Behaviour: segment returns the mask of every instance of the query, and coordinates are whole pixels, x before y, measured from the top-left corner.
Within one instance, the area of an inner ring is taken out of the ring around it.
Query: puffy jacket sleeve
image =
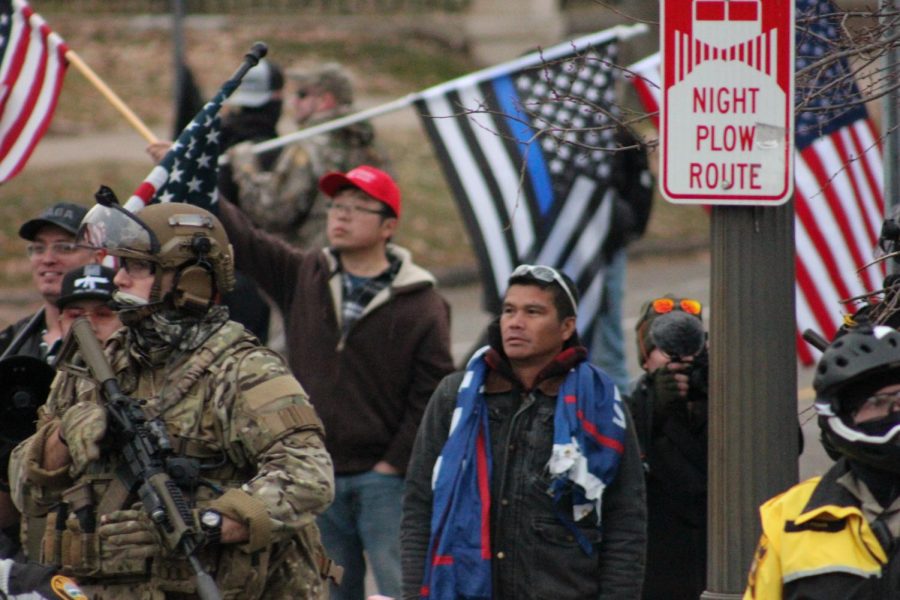
[[[331,503],[334,493],[333,465],[324,447],[322,426],[302,387],[275,353],[265,348],[257,348],[238,360],[230,374],[225,374],[229,382],[216,382],[213,388],[217,395],[213,397],[232,461],[256,467],[256,474],[238,489],[233,489],[211,503],[223,513],[246,524],[251,531],[246,551],[253,551],[290,536],[309,523]],[[227,398],[236,385],[233,403]]]
[[[433,497],[431,483],[433,467],[445,444],[456,399],[456,393],[463,373],[456,373],[444,378],[435,390],[427,406],[415,440],[406,479],[401,528],[401,544],[403,591],[403,598],[407,600],[419,599],[430,533]]]
[[[762,532],[749,570],[748,583],[743,596],[744,600],[780,600],[783,596],[783,581],[780,533],[783,531],[786,518],[782,510],[782,504],[778,501],[785,496],[781,494],[770,499],[761,506],[759,511],[762,525]]]
[[[640,598],[646,559],[647,517],[645,484],[643,470],[633,420],[626,408],[627,429],[623,454],[617,476],[604,493],[602,513],[603,537],[600,546],[600,598],[604,600]]]
[[[282,240],[255,227],[247,216],[231,202],[220,200],[219,205],[219,217],[234,249],[236,268],[250,275],[257,283],[278,305],[284,312],[296,285],[296,281],[299,265],[309,254],[296,249]]]
[[[758,543],[748,577],[748,584],[743,596],[743,600],[780,600],[782,596],[782,577],[780,565],[780,559],[772,550],[767,536],[763,532]]]

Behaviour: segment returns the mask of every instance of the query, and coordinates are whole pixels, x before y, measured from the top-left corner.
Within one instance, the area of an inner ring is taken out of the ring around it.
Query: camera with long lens
[[[655,318],[650,327],[649,333],[652,343],[669,357],[672,362],[681,362],[686,365],[682,372],[689,377],[689,388],[686,401],[705,401],[708,395],[709,385],[709,359],[706,341],[707,336],[700,319],[683,311],[673,311]],[[692,356],[690,363],[683,361]]]

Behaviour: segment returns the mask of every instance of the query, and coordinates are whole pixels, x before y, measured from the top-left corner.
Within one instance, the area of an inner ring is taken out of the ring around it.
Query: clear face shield
[[[102,251],[109,255],[125,259],[136,259],[155,262],[160,250],[160,245],[156,236],[137,216],[121,207],[110,190],[107,195],[102,187],[96,196],[98,202],[84,217],[78,232],[79,243]],[[143,318],[144,312],[134,311],[158,301],[158,279],[156,279],[150,299],[144,298],[118,290],[112,295],[123,324]]]
[[[150,260],[159,253],[160,247],[158,240],[151,230],[133,214],[125,210],[117,204],[103,202],[94,206],[83,219],[78,235],[79,243],[98,249],[103,249],[108,255],[127,257],[137,257]]]

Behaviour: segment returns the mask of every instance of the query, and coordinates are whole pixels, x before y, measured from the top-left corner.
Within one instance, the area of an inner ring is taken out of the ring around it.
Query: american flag
[[[68,47],[58,35],[51,31],[44,20],[32,10],[24,0],[0,0],[0,183],[7,181],[20,172],[48,127],[54,113],[68,62],[65,57]]]
[[[868,115],[846,59],[840,57],[796,80],[796,102],[803,108],[796,116],[795,230],[797,287],[796,300],[799,331],[811,327],[831,339],[842,322],[841,311],[850,312],[859,307],[840,305],[840,300],[880,288],[884,271],[877,268],[863,270],[858,277],[856,271],[872,259],[872,251],[877,242],[884,213],[882,154],[878,135]],[[798,0],[796,7],[796,69],[798,73],[827,55],[845,49],[840,44],[841,14],[829,0]],[[798,339],[798,354],[804,362],[811,363],[814,358],[809,346]]]
[[[214,211],[217,200],[216,189],[221,128],[218,114],[222,104],[240,83],[240,78],[227,81],[213,99],[208,102],[181,133],[166,155],[138,187],[123,207],[136,213],[146,205],[159,202],[187,202]]]
[[[863,104],[846,60],[836,58],[796,81],[795,102],[799,110],[795,119],[795,243],[797,343],[798,358],[806,365],[814,363],[817,354],[799,335],[809,327],[831,340],[843,321],[842,312],[852,312],[858,307],[840,303],[845,299],[879,288],[884,272],[878,268],[870,268],[857,275],[857,270],[871,260],[884,214],[881,149],[878,136]],[[796,7],[796,73],[834,52],[840,38],[840,13],[828,0],[798,0]],[[635,74],[632,81],[647,113],[658,114],[660,89],[659,57],[657,53],[628,68]]]
[[[661,55],[657,53],[647,57],[627,68],[630,73],[625,78],[630,80],[643,106],[656,127],[660,128],[659,113],[662,101],[661,74],[660,69]]]
[[[520,263],[541,263],[559,268],[575,281],[581,294],[577,328],[588,336],[601,302],[605,264],[601,249],[608,233],[615,193],[608,184],[614,139],[615,71],[618,35],[616,29],[567,42],[423,91],[415,103],[461,211],[478,256],[485,292],[485,308],[497,312],[511,271]]]

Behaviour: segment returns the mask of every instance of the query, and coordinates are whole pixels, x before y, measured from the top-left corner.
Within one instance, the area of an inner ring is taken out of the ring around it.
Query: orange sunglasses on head
[[[676,307],[685,312],[694,315],[700,315],[702,311],[702,305],[698,300],[690,299],[677,299],[665,298],[658,298],[652,301],[651,306],[652,310],[658,314],[666,314],[676,309]]]

